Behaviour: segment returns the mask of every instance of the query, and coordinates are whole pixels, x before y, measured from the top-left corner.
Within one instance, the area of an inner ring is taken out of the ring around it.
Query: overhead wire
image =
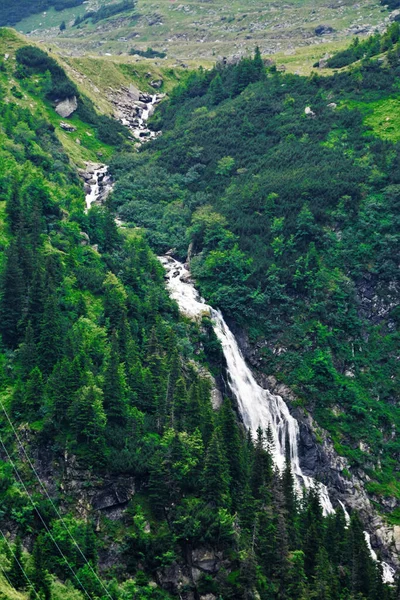
[[[38,599],[41,600],[41,598],[39,594],[34,587],[26,571],[13,550],[7,538],[0,527],[0,532],[4,539],[14,560],[15,560],[29,585],[34,591]],[[14,588],[5,569],[0,565],[0,568],[4,575],[11,588]]]
[[[74,577],[89,600],[93,600],[91,596],[79,578],[63,552],[37,507],[30,493],[22,479],[15,464],[10,455],[6,447],[0,433],[0,443],[9,461],[15,472],[15,473],[25,492],[28,496],[31,502],[33,507],[52,541],[63,559],[66,565],[69,569]]]
[[[64,527],[86,564],[94,575],[104,591],[111,600],[113,600],[113,598],[96,572],[90,562],[85,555],[79,545],[56,506],[49,494],[47,489],[43,483],[23,445],[18,434],[2,401],[0,399],[0,406],[4,413],[13,431],[18,443],[22,450],[43,491],[50,502],[54,510]]]

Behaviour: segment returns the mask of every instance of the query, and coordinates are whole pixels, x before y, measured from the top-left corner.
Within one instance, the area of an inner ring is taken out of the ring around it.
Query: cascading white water
[[[287,441],[289,444],[289,453],[292,470],[296,477],[298,485],[308,489],[316,483],[312,478],[303,474],[299,462],[298,451],[299,429],[297,421],[292,417],[286,404],[280,396],[272,394],[258,385],[241,352],[235,337],[225,322],[221,312],[210,307],[199,294],[192,282],[190,273],[185,266],[169,256],[158,257],[166,269],[167,286],[171,296],[178,304],[182,313],[191,318],[197,318],[207,314],[211,317],[214,330],[221,343],[226,361],[230,388],[237,401],[244,424],[255,436],[258,426],[265,430],[270,425],[274,438],[274,461],[281,471],[285,463]],[[324,515],[334,512],[326,486],[317,483]],[[394,568],[382,561],[383,580],[388,583],[394,583]],[[377,556],[371,546],[369,532],[363,532],[373,560],[377,560]],[[346,519],[346,526],[350,525],[350,517],[343,503],[339,501]]]
[[[382,561],[383,581],[386,583],[394,583],[394,578],[395,572],[393,568],[385,562]],[[364,531],[365,540],[371,555],[374,561],[378,561],[378,556],[372,547],[370,539],[370,534],[366,531]]]
[[[99,198],[106,196],[112,187],[108,174],[108,168],[105,164],[93,169],[92,183],[88,183],[90,190],[86,195],[85,200],[86,208],[86,212],[89,210],[92,204],[99,201]]]
[[[316,483],[312,478],[303,474],[299,463],[298,450],[299,427],[297,422],[290,413],[286,404],[280,396],[272,394],[258,385],[246,363],[234,336],[225,322],[221,312],[206,304],[191,281],[191,274],[185,266],[169,256],[159,257],[166,270],[170,295],[179,305],[181,312],[192,318],[197,318],[207,314],[211,317],[215,332],[222,346],[228,369],[229,385],[237,401],[245,425],[255,434],[259,426],[264,430],[270,425],[274,438],[274,460],[280,470],[284,466],[286,458],[286,447],[288,441],[292,471],[296,477],[297,484],[308,489]],[[103,165],[94,170],[94,183],[90,184],[90,191],[86,196],[86,211],[92,204],[102,199],[112,187],[109,181],[107,165]],[[318,483],[319,492],[324,515],[334,512],[326,486]],[[382,561],[384,583],[394,583],[394,568]],[[146,130],[146,122],[150,114],[149,110],[143,111],[137,132]],[[365,539],[373,559],[377,561],[377,555],[371,545],[369,532],[364,531]],[[350,517],[343,503],[338,500],[344,512],[347,526],[350,522]],[[151,104],[155,104],[158,96],[153,96]],[[116,219],[117,225],[122,226],[122,222]],[[106,192],[102,188],[106,182]]]
[[[299,427],[297,422],[290,413],[288,407],[280,396],[272,394],[258,385],[240,350],[235,337],[227,325],[220,311],[214,309],[206,304],[190,281],[190,274],[183,264],[169,257],[160,258],[167,271],[168,285],[171,295],[178,303],[182,312],[191,317],[197,317],[208,313],[212,319],[214,330],[222,346],[227,365],[228,378],[229,386],[237,401],[244,424],[255,436],[259,427],[264,431],[270,426],[274,441],[274,461],[280,471],[284,468],[287,449],[289,453],[292,471],[299,487],[309,488],[316,484],[314,480],[302,473],[299,461],[298,451]],[[325,515],[334,511],[325,485],[318,484],[321,502]]]

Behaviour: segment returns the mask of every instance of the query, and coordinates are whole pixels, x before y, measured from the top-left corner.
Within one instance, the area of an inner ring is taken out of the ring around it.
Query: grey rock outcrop
[[[60,122],[60,128],[66,131],[71,133],[76,131],[76,127],[73,126],[68,123],[62,122]]]
[[[314,31],[317,36],[328,35],[326,34],[331,34],[335,31],[334,30],[331,26],[323,24],[321,24],[316,27]]]
[[[78,102],[76,96],[74,96],[57,103],[55,107],[56,112],[63,118],[68,118],[77,110],[78,106]]]

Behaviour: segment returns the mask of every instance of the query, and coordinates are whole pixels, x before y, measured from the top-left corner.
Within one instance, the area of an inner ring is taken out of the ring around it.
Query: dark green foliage
[[[327,60],[327,66],[332,69],[345,67],[361,59],[368,59],[381,53],[392,49],[395,44],[400,40],[400,23],[394,22],[388,27],[386,32],[382,34],[377,33],[360,42],[356,37],[350,47],[337,53]]]
[[[3,2],[0,6],[0,26],[13,26],[23,19],[33,14],[45,11],[50,7],[54,7],[58,11],[81,5],[84,0],[18,0],[18,3]]]
[[[159,106],[155,127],[164,133],[136,156],[122,155],[110,166],[118,181],[111,202],[123,219],[146,229],[147,238],[158,253],[173,247],[178,258],[186,259],[188,244],[192,243],[191,269],[205,299],[248,332],[252,342],[260,343],[260,368],[286,381],[320,424],[331,432],[337,451],[346,454],[354,468],[363,465],[375,482],[370,484],[371,491],[390,496],[397,488],[396,458],[400,456],[399,436],[392,437],[391,428],[400,429],[400,416],[394,400],[398,395],[398,317],[395,305],[398,301],[396,266],[392,258],[400,252],[397,214],[399,145],[373,138],[363,125],[360,112],[346,108],[349,102],[357,103],[363,93],[375,100],[396,94],[399,71],[396,52],[390,65],[369,60],[350,71],[328,77],[266,74],[257,55],[231,67],[196,72],[172,92],[170,101]],[[399,35],[397,23],[378,41],[387,47],[389,37]],[[316,118],[305,115],[306,106],[311,106]],[[366,452],[359,449],[360,439],[371,449]],[[370,303],[370,293],[377,299],[374,307]]]
[[[22,555],[22,546],[20,537],[18,536],[16,539],[15,544],[12,550],[11,564],[7,575],[10,580],[11,584],[18,590],[25,588],[27,584],[26,578],[23,572],[24,567],[24,563]]]
[[[69,98],[79,93],[75,85],[67,76],[64,70],[60,67],[56,61],[39,48],[32,46],[26,46],[17,50],[16,55],[17,62],[21,67],[18,75],[22,78],[26,75],[34,73],[44,73],[49,72],[51,76],[51,80],[52,84],[51,88],[47,93],[47,97],[52,100]]]
[[[1,526],[25,535],[33,554],[25,563],[37,594],[48,600],[54,576],[88,592],[91,598],[105,598],[104,582],[113,598],[176,598],[170,573],[197,573],[196,561],[213,569],[186,580],[178,594],[207,595],[230,599],[305,600],[309,598],[391,600],[391,591],[381,583],[380,569],[370,557],[360,522],[355,514],[348,529],[341,511],[324,519],[316,490],[296,498],[289,461],[282,474],[274,469],[272,432],[259,429],[255,441],[239,422],[228,398],[218,411],[212,409],[210,380],[201,373],[208,364],[217,377],[224,374],[224,356],[207,317],[200,324],[182,319],[164,287],[164,271],[150,250],[145,234],[137,229],[118,231],[108,206],[84,211],[83,193],[48,124],[21,108],[0,102],[0,119],[5,142],[0,148],[0,194],[6,202],[5,257],[1,267],[1,330],[3,344],[1,390],[26,450],[46,476],[45,483],[63,515],[63,520],[43,495],[5,417],[1,417],[1,433],[32,496],[33,506],[9,465],[0,465]],[[396,171],[372,199],[364,178],[373,158],[383,171],[397,162],[396,148],[378,146],[365,136],[358,113],[325,111],[323,123],[302,114],[311,97],[322,112],[326,82],[266,76],[259,53],[234,68],[195,73],[160,112],[167,134],[144,152],[120,156],[112,166],[117,182],[113,203],[129,214],[134,224],[145,225],[151,243],[159,250],[175,244],[183,257],[191,240],[194,254],[192,265],[207,296],[257,335],[280,344],[287,351],[276,354],[263,344],[270,367],[294,381],[322,411],[334,399],[349,403],[349,416],[344,425],[371,429],[369,418],[389,427],[375,402],[373,412],[366,409],[364,392],[374,379],[360,358],[353,356],[358,379],[346,380],[341,372],[354,352],[345,344],[363,344],[353,304],[353,280],[364,277],[366,261],[376,260],[371,271],[389,286],[395,271],[398,240],[391,228],[396,227],[399,193]],[[396,355],[386,335],[383,346],[391,364],[382,363],[387,385]],[[47,59],[28,51],[24,67],[45,69]],[[345,153],[331,141],[330,132],[349,131]],[[370,329],[371,366],[382,339],[380,330]],[[26,588],[20,572],[10,561],[14,586]],[[338,250],[332,227],[342,227],[344,247]],[[86,519],[76,517],[76,485]],[[94,118],[90,102],[80,102],[88,120]],[[81,245],[81,230],[88,233],[91,244]],[[59,152],[61,167],[55,169],[52,151]],[[44,152],[39,161],[33,138]],[[178,133],[193,118],[185,137]]]
[[[102,6],[97,10],[88,11],[81,17],[77,17],[74,23],[75,26],[78,25],[86,20],[90,19],[92,23],[96,23],[100,21],[114,16],[127,11],[134,9],[136,5],[136,0],[122,0],[121,2],[109,4]]]
[[[136,55],[141,56],[147,58],[164,58],[168,55],[164,52],[160,52],[148,47],[145,51],[133,48],[131,48],[129,54],[132,55]]]

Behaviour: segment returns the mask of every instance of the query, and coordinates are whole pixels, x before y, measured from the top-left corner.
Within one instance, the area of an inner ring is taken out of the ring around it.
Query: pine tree
[[[24,564],[22,552],[22,546],[20,537],[18,536],[15,541],[15,544],[13,550],[11,563],[9,572],[8,573],[8,577],[13,586],[18,590],[20,590],[24,588],[27,582],[25,576],[23,572]]]
[[[207,501],[214,504],[218,507],[226,507],[230,505],[229,490],[229,478],[227,470],[226,461],[221,446],[220,433],[217,428],[213,433],[206,455],[203,477],[203,495]]]
[[[21,203],[19,187],[19,183],[16,176],[15,176],[12,182],[11,190],[7,199],[6,206],[6,212],[11,232],[15,234],[19,226],[21,218]]]
[[[221,76],[218,72],[217,74],[212,80],[210,84],[209,91],[210,89],[211,100],[214,105],[217,105],[227,98],[227,93],[223,85]]]
[[[254,57],[253,62],[255,73],[255,77],[259,80],[263,78],[265,74],[265,69],[263,61],[261,55],[260,48],[257,46],[255,50],[255,54]]]
[[[17,346],[19,339],[19,323],[23,313],[24,284],[23,273],[20,265],[17,246],[16,242],[12,242],[6,252],[6,256],[1,285],[0,308],[0,331],[6,346],[13,348]]]
[[[297,536],[298,538],[296,527],[297,507],[297,503],[294,478],[292,472],[290,458],[287,456],[284,470],[282,474],[282,485],[285,504],[287,524],[291,550],[297,548]]]
[[[49,292],[44,302],[44,310],[40,326],[39,354],[40,360],[40,366],[43,373],[47,375],[51,372],[54,366],[61,357],[63,349],[63,341],[60,311],[57,294]]]
[[[43,396],[44,387],[42,374],[39,368],[35,367],[29,375],[26,383],[24,397],[23,401],[24,405],[24,412],[35,420],[38,418],[38,412],[41,406],[41,403]]]
[[[304,568],[304,553],[300,550],[296,550],[289,554],[288,561],[287,586],[288,597],[292,600],[304,600],[306,596],[307,584],[307,579]]]
[[[122,427],[126,424],[127,414],[127,401],[126,403],[127,388],[124,370],[124,366],[120,363],[119,358],[118,342],[115,332],[112,337],[110,357],[108,359],[104,375],[103,393],[104,395],[104,409],[109,423],[116,424]]]
[[[86,444],[86,452],[88,452],[92,460],[101,460],[104,458],[106,417],[103,406],[103,395],[102,390],[97,387],[92,380],[90,384],[82,388],[76,392],[75,397],[68,411],[68,416],[70,428],[75,434],[78,444]]]
[[[20,346],[18,352],[19,360],[19,364],[21,371],[21,377],[26,378],[30,372],[34,369],[38,362],[38,355],[34,337],[34,331],[30,320],[25,330],[24,342]]]
[[[239,498],[243,475],[243,462],[242,445],[239,430],[230,400],[225,397],[219,416],[220,416],[221,432],[228,461],[231,486],[231,495],[234,506],[237,506],[237,502]]]
[[[47,559],[45,548],[44,537],[40,534],[35,542],[32,554],[33,562],[33,572],[30,578],[37,592],[46,600],[51,600],[51,579],[46,567]]]

